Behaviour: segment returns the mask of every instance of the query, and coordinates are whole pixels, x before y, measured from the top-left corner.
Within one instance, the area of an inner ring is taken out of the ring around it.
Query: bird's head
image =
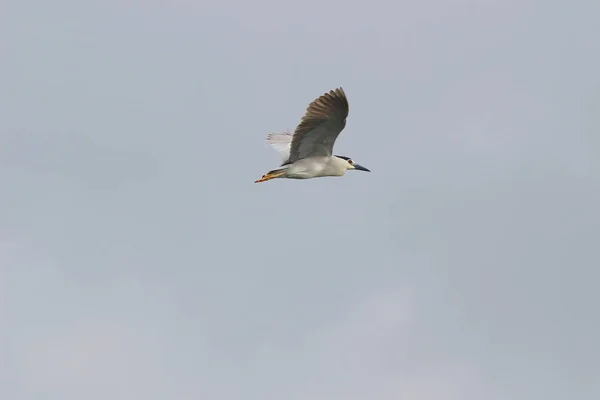
[[[371,172],[370,170],[354,162],[351,158],[343,156],[336,155],[336,157],[345,161],[347,170],[357,170],[362,171]]]

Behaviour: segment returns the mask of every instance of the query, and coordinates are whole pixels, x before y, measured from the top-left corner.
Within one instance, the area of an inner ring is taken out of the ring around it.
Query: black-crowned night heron
[[[333,155],[333,148],[335,141],[345,126],[349,110],[347,98],[342,88],[338,88],[322,95],[309,105],[300,123],[293,134],[289,132],[272,133],[267,136],[267,142],[282,154],[284,161],[280,167],[267,173],[254,183],[262,182],[277,178],[300,179],[306,179],[331,176],[343,176],[349,170],[371,171],[356,163],[349,157]]]

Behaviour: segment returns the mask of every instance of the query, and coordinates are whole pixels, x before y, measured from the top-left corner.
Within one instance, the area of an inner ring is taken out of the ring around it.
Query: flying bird
[[[333,155],[333,147],[337,138],[346,125],[346,121],[349,111],[348,99],[341,87],[324,94],[310,103],[300,123],[293,134],[289,132],[270,133],[267,137],[267,142],[274,148],[280,152],[284,160],[279,168],[269,171],[254,183],[264,182],[276,178],[299,179],[306,179],[331,176],[343,176],[349,170],[357,170],[370,172],[370,170],[356,163],[349,157],[337,155]]]

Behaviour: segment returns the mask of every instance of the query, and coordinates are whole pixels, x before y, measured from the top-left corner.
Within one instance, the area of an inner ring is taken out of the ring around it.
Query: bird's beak
[[[367,170],[367,168],[355,163],[354,165],[354,169],[362,171],[371,172],[368,168]]]

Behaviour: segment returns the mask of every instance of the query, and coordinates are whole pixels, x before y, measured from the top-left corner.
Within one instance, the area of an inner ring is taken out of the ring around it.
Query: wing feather
[[[269,133],[267,136],[267,141],[273,148],[279,152],[284,162],[289,159],[291,143],[293,137],[293,133],[286,131],[285,132]]]
[[[345,93],[341,87],[324,94],[310,103],[300,123],[296,129],[293,135],[290,147],[290,156],[286,163],[288,164],[307,157],[314,156],[331,156],[333,151],[333,146],[337,138],[346,125],[346,119],[349,113],[349,106]]]

